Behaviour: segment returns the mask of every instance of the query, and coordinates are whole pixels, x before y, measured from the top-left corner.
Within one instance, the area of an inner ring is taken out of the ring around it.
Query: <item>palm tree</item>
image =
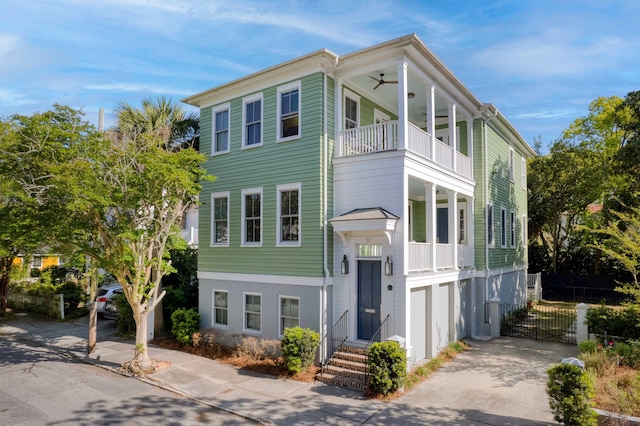
[[[199,116],[197,112],[186,113],[180,105],[173,104],[171,100],[163,96],[155,99],[147,98],[142,101],[142,108],[136,108],[125,102],[120,102],[116,111],[118,118],[117,132],[136,136],[143,134],[152,135],[160,138],[165,145],[166,150],[175,150],[190,147],[198,150],[199,134]]]

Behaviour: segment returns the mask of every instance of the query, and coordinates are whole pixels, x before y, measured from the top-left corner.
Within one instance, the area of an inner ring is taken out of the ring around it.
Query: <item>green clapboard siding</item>
[[[206,271],[288,275],[318,277],[323,276],[322,258],[323,246],[322,192],[323,94],[323,74],[317,73],[301,78],[301,138],[293,141],[276,143],[277,119],[277,86],[266,88],[263,92],[263,146],[242,150],[242,98],[231,100],[231,119],[230,152],[209,158],[206,164],[207,171],[216,176],[215,182],[204,182],[201,199],[200,220],[199,270]],[[301,182],[301,247],[276,247],[277,229],[276,217],[277,185]],[[261,187],[263,191],[262,247],[241,247],[241,190],[245,189]],[[211,193],[230,191],[229,247],[210,247],[211,235]],[[201,133],[203,152],[210,153],[211,135],[211,108],[206,108],[202,110],[202,128]],[[332,87],[329,91],[329,104],[333,106]],[[333,134],[333,118],[327,124]],[[334,198],[330,191],[329,200]]]

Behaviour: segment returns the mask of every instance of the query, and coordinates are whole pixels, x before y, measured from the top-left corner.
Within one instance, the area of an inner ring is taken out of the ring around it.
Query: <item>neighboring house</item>
[[[526,303],[526,240],[526,159],[536,154],[495,106],[480,102],[415,35],[409,35],[342,56],[323,49],[189,97],[183,101],[200,108],[201,151],[209,156],[205,169],[218,179],[203,183],[200,211],[199,284],[201,327],[270,339],[281,337],[285,328],[300,324],[330,336],[338,318],[348,340],[366,342],[375,335],[383,322],[391,334],[405,339],[410,362],[435,356],[448,342],[468,336],[489,334],[487,302],[496,297],[507,303]],[[328,349],[324,346],[320,357],[327,357]]]
[[[199,219],[198,206],[194,204],[188,207],[183,216],[181,222],[181,226],[180,233],[187,243],[189,247],[198,248],[198,225]]]
[[[54,266],[59,266],[63,264],[59,255],[55,254],[36,254],[30,257],[30,268],[42,270]],[[22,267],[25,257],[20,255],[13,260],[13,265],[17,267]]]

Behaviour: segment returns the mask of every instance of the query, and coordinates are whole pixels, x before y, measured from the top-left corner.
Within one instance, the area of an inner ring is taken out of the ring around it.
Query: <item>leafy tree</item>
[[[39,248],[50,243],[55,230],[64,228],[65,216],[61,215],[60,204],[50,202],[54,198],[60,201],[67,199],[69,195],[60,190],[61,176],[67,173],[66,166],[72,162],[76,155],[73,146],[80,143],[86,146],[91,146],[96,138],[91,126],[83,122],[79,113],[71,108],[55,105],[53,110],[28,116],[14,115],[4,120],[0,120],[0,315],[5,313],[8,282],[14,260],[18,254],[29,255]]]

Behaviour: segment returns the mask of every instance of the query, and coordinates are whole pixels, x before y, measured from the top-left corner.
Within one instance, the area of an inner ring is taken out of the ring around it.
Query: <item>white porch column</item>
[[[474,176],[474,169],[473,152],[474,154],[473,145],[473,119],[468,119],[467,122],[467,154],[471,161],[471,173],[472,179]]]
[[[406,138],[408,134],[408,99],[407,97],[408,91],[407,87],[408,83],[407,79],[408,75],[407,74],[408,64],[405,58],[402,58],[398,66],[398,146],[398,150],[404,150],[406,146]]]
[[[426,109],[427,131],[430,136],[430,154],[431,160],[435,161],[436,142],[435,133],[435,92],[436,88],[432,85],[426,86]]]
[[[335,83],[334,92],[335,114],[334,122],[335,134],[338,140],[334,143],[338,146],[334,148],[336,152],[336,157],[340,157],[343,155],[342,151],[343,147],[342,138],[340,134],[341,129],[342,131],[343,114],[342,79],[338,79]]]
[[[449,224],[448,229],[448,239],[452,249],[453,269],[458,269],[458,243],[459,227],[457,207],[457,192],[452,190],[447,190],[448,198],[448,220]]]
[[[425,183],[425,210],[426,232],[426,236],[427,242],[431,244],[430,259],[431,269],[436,272],[436,244],[437,240],[436,215],[437,214],[436,207],[436,196],[437,186],[431,183]]]
[[[456,123],[456,104],[452,103],[448,103],[449,110],[448,119],[449,137],[450,145],[453,150],[452,168],[455,172],[456,168],[456,154],[458,151],[458,147]]]

